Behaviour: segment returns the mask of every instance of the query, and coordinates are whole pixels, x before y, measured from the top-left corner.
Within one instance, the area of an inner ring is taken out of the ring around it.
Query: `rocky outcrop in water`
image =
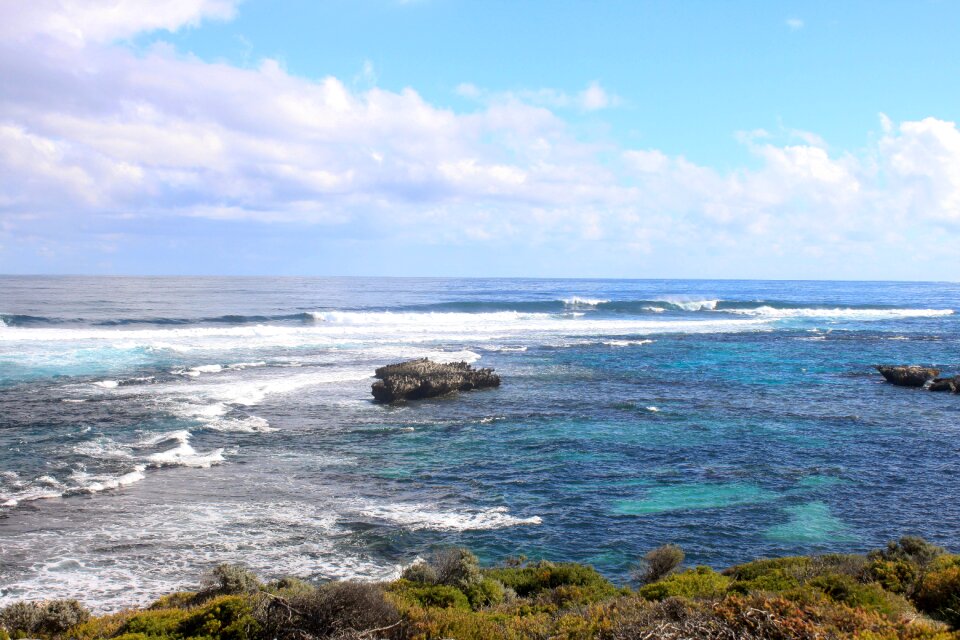
[[[898,386],[915,387],[922,387],[935,378],[940,374],[940,369],[916,366],[877,365],[876,369],[882,374],[886,381]]]
[[[424,359],[419,359],[385,366],[375,370],[375,377],[380,379],[372,384],[372,393],[376,402],[389,403],[405,400],[413,400],[440,396],[462,391],[500,386],[500,377],[490,368],[475,369],[465,362],[443,364]]]
[[[936,378],[932,380],[928,388],[929,391],[940,392],[944,392],[948,391],[954,393],[960,393],[960,375],[946,378]]]
[[[939,378],[940,369],[930,367],[895,365],[877,365],[876,368],[889,383],[899,386],[921,388],[936,392],[948,392],[960,394],[960,375]]]

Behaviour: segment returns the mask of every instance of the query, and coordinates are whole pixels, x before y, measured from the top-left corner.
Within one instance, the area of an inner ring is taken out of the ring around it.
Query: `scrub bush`
[[[262,629],[261,637],[283,640],[299,640],[305,638],[345,638],[356,637],[369,630],[394,628],[400,621],[400,614],[396,606],[388,599],[382,586],[378,584],[352,581],[344,581],[325,584],[310,592],[303,593],[289,599],[261,595],[266,605],[259,610],[257,616]]]
[[[838,574],[828,574],[816,578],[810,581],[809,585],[821,591],[833,601],[853,608],[857,608],[878,613],[895,618],[911,609],[910,605],[901,597],[887,592],[877,583],[862,584],[858,582],[849,576]]]
[[[0,624],[15,637],[21,637],[38,634],[43,635],[55,635],[63,632],[72,627],[87,621],[90,616],[89,611],[76,600],[55,600],[39,603],[17,602],[0,611]]]
[[[929,569],[918,582],[913,598],[914,602],[920,610],[942,620],[956,629],[960,629],[960,556],[946,556],[931,562]]]
[[[573,563],[555,563],[541,561],[521,567],[506,567],[490,569],[485,572],[487,576],[495,579],[513,591],[520,597],[530,597],[546,591],[565,586],[581,587],[585,602],[613,596],[620,592],[617,588],[592,567]]]
[[[403,581],[399,581],[390,587],[390,592],[396,594],[401,601],[424,607],[471,609],[471,604],[466,594],[457,588],[449,585],[423,585]]]
[[[659,581],[679,568],[685,559],[685,554],[679,546],[671,544],[665,544],[646,553],[641,560],[640,567],[634,574],[635,581],[642,585],[648,584]]]
[[[693,599],[718,598],[724,595],[731,582],[730,578],[714,571],[708,567],[700,566],[694,569],[671,575],[660,581],[643,586],[638,591],[640,596],[649,600],[662,600],[673,597],[679,597]]]
[[[216,566],[205,575],[202,581],[202,589],[198,595],[202,598],[218,595],[237,595],[255,593],[263,587],[254,573],[242,565],[222,563]]]
[[[438,579],[437,571],[429,564],[425,561],[419,561],[403,569],[401,576],[402,579],[417,583],[426,584],[435,584]]]

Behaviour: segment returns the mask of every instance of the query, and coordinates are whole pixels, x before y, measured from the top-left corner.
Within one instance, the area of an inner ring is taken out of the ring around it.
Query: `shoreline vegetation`
[[[960,640],[960,557],[917,537],[905,537],[871,553],[784,557],[752,561],[717,572],[705,566],[686,567],[682,549],[670,544],[652,550],[639,560],[631,586],[616,586],[588,565],[511,558],[499,566],[484,568],[467,548],[443,548],[405,569],[400,579],[385,583],[337,581],[316,585],[291,577],[264,583],[242,565],[219,565],[204,576],[199,591],[168,594],[148,606],[95,617],[76,600],[14,603],[0,610],[0,640],[11,638],[149,640],[355,640],[368,639],[411,640],[453,638],[460,640],[515,639],[612,640],[653,639],[808,640],[832,638],[938,640]]]

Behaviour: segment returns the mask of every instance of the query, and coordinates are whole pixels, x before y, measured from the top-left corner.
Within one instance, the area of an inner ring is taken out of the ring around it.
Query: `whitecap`
[[[647,339],[642,339],[638,340],[616,340],[604,341],[603,344],[608,346],[617,347],[638,346],[653,343],[655,340]]]
[[[119,386],[119,382],[115,380],[104,380],[100,381],[93,382],[94,385],[105,389],[113,389]]]
[[[746,309],[724,309],[725,312],[740,315],[774,319],[817,318],[871,321],[917,317],[941,317],[955,314],[952,309],[893,308],[887,309],[870,309],[845,307],[829,308],[777,308],[769,306],[761,306],[756,308]]]
[[[579,308],[593,308],[601,304],[605,304],[611,301],[607,299],[593,298],[585,298],[577,296],[573,296],[573,297],[562,299],[563,304],[568,307]]]
[[[685,311],[706,311],[715,310],[720,300],[716,299],[692,299],[669,298],[654,301],[656,302],[662,302],[676,307]]]
[[[240,418],[223,418],[206,423],[203,428],[221,432],[252,433],[266,433],[278,431],[276,427],[271,427],[266,419],[256,416],[248,416]]]
[[[72,476],[77,483],[77,488],[70,491],[72,493],[76,492],[85,493],[96,493],[128,486],[145,479],[145,475],[146,465],[141,464],[135,466],[133,470],[118,476],[100,475],[91,475],[84,472],[75,472]]]

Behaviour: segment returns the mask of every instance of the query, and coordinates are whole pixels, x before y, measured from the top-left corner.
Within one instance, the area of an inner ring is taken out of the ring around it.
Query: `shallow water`
[[[211,562],[242,560],[265,575],[388,577],[436,544],[465,544],[491,563],[518,554],[593,563],[615,580],[625,580],[631,563],[641,552],[667,541],[682,545],[692,562],[723,566],[760,555],[868,549],[908,532],[951,547],[960,547],[959,398],[883,385],[873,363],[929,363],[960,373],[960,286],[952,284],[692,281],[215,278],[5,278],[0,280],[0,599],[74,596],[102,609],[145,601],[173,588],[190,586]],[[502,388],[396,407],[370,403],[371,372],[380,364],[421,356],[493,367],[503,376]]]

